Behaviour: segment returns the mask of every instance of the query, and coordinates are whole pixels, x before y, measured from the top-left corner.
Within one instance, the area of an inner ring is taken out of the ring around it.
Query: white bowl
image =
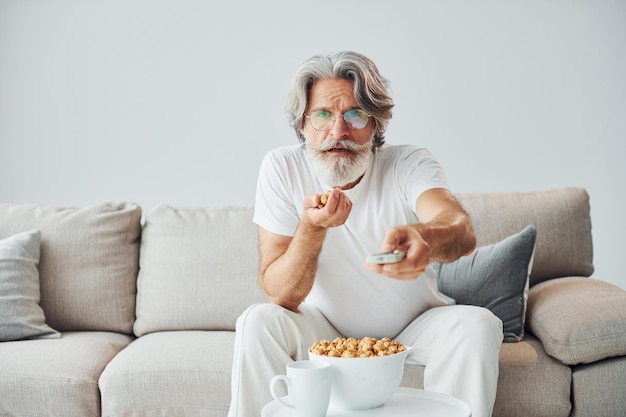
[[[351,358],[333,357],[318,355],[309,351],[309,359],[324,361],[331,364],[332,386],[330,403],[339,408],[354,410],[369,409],[381,406],[392,396],[399,386],[403,375],[405,359],[412,349],[408,346],[405,351],[391,355],[362,358]]]

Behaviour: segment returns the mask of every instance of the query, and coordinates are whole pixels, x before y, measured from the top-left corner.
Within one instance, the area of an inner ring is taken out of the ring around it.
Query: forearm
[[[270,302],[280,305],[293,311],[297,310],[299,305],[309,293],[315,280],[319,256],[328,229],[344,224],[351,210],[352,205],[348,197],[339,189],[333,189],[330,193],[326,204],[323,208],[319,209],[320,197],[316,194],[307,196],[303,202],[304,210],[293,237],[280,236],[259,227],[259,242],[261,259],[259,279],[262,289],[268,294]]]
[[[451,262],[462,256],[470,254],[476,248],[476,241],[473,229],[469,215],[459,206],[459,208],[443,211],[430,221],[425,223],[413,225],[429,246],[430,250],[430,258],[439,262]]]
[[[318,260],[327,229],[318,227],[301,222],[298,227],[285,252],[268,264],[265,268],[261,267],[260,274],[260,282],[263,289],[268,295],[270,302],[280,305],[295,312],[299,305],[309,293],[314,283]]]

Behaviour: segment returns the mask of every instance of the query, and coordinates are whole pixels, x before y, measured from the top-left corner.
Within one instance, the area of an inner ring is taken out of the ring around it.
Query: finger
[[[383,265],[379,264],[375,264],[367,263],[365,265],[368,270],[381,274],[383,273]]]
[[[424,268],[419,268],[409,267],[398,264],[389,264],[383,266],[381,273],[386,276],[393,279],[404,280],[410,280],[418,278],[424,271]]]
[[[337,215],[344,219],[344,221],[347,216],[351,210],[352,204],[350,200],[347,196],[343,191],[339,189],[334,189],[329,197],[329,201],[326,206],[329,206],[329,213],[334,216]]]
[[[328,203],[327,201],[326,205],[328,208],[329,206],[332,211],[335,211],[339,205],[342,199],[343,192],[339,189],[336,188],[329,191]]]
[[[318,206],[320,202],[320,198],[318,194],[313,194],[309,195],[306,195],[303,200],[303,208],[305,209],[318,208]]]
[[[381,252],[386,253],[392,252],[397,249],[398,249],[402,241],[406,239],[406,232],[402,229],[395,227],[389,230],[386,235],[381,246]]]

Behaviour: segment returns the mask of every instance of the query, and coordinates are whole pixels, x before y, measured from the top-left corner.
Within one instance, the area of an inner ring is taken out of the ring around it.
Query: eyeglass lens
[[[330,129],[334,123],[336,116],[328,111],[323,110],[311,113],[310,118],[312,126],[318,130],[330,130]],[[360,109],[354,109],[346,112],[342,115],[345,122],[353,129],[363,129],[367,124],[369,115]]]

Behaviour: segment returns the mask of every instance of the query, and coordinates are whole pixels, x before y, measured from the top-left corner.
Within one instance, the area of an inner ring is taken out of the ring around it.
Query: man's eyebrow
[[[317,111],[326,111],[330,112],[330,110],[325,106],[317,106],[309,109],[310,112]]]
[[[309,109],[309,114],[310,112],[319,111],[326,111],[334,115],[335,113],[330,110],[329,109],[328,107],[324,106],[317,106]],[[362,108],[357,105],[355,105],[345,110],[344,113],[351,110],[362,110]]]

